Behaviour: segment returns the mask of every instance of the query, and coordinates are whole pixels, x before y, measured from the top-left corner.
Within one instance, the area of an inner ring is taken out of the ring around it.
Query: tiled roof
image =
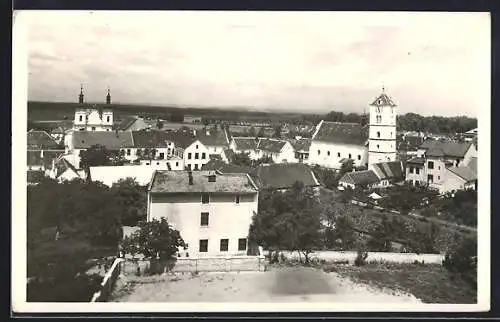
[[[381,180],[403,180],[404,176],[402,164],[400,161],[394,161],[392,162],[388,162],[376,163],[372,165],[373,169],[377,175]]]
[[[441,142],[443,141],[426,141],[419,147],[422,149],[426,149],[426,155],[436,157],[445,157],[449,156],[454,157],[464,157],[467,152],[473,143]]]
[[[223,173],[249,173],[253,170],[249,167],[242,166],[231,164],[227,164],[221,160],[210,160],[209,162],[202,166],[202,170],[213,171],[219,171]]]
[[[273,153],[279,153],[285,145],[287,141],[271,139],[259,139],[258,146],[257,144],[257,149],[270,152]]]
[[[320,121],[319,128],[313,137],[313,141],[317,141],[333,143],[347,144],[360,145],[364,145],[368,137],[368,127],[357,123],[342,123],[336,122]]]
[[[261,165],[251,172],[252,177],[260,188],[267,189],[276,189],[291,188],[296,181],[300,181],[304,183],[305,186],[318,186],[319,184],[312,171],[309,167],[303,164],[271,164],[269,165]]]
[[[52,150],[63,149],[47,132],[43,131],[38,131],[32,130],[27,133],[27,149],[32,150]]]
[[[90,176],[92,181],[99,181],[108,186],[112,186],[113,184],[117,182],[121,179],[132,178],[136,180],[138,184],[143,186],[148,185],[152,178],[155,169],[154,167],[138,165],[127,165],[123,166],[104,166],[90,167]]]
[[[105,146],[109,150],[117,150],[121,148],[128,147],[133,147],[133,142],[132,133],[128,131],[123,132],[99,131],[95,132],[83,131],[75,131],[72,136],[73,144],[75,149],[87,149],[94,145],[101,145]]]
[[[412,158],[406,161],[407,164],[416,164],[423,165],[425,162],[426,161],[422,158],[414,157],[416,158]]]
[[[472,157],[467,165],[470,168],[474,171],[477,172],[477,157]]]
[[[164,193],[178,193],[187,192],[196,193],[209,192],[232,193],[255,193],[258,191],[254,184],[251,181],[248,175],[243,173],[235,174],[216,174],[216,182],[208,182],[208,176],[211,171],[195,171],[191,172],[193,179],[193,184],[189,185],[189,178],[188,171],[156,171],[154,174],[149,188],[151,192]]]
[[[64,153],[64,151],[62,150],[56,150],[52,151],[50,150],[46,150],[45,149],[43,158],[42,159],[40,151],[27,151],[27,165],[30,166],[44,166],[49,169],[52,165],[52,161],[56,159]]]
[[[309,150],[311,143],[311,139],[302,139],[298,140],[295,140],[291,142],[292,145],[296,151],[310,152],[309,151]]]
[[[134,148],[158,148],[167,147],[169,142],[174,142],[170,140],[171,136],[167,134],[167,132],[153,130],[149,131],[132,131],[133,143]]]
[[[238,137],[233,139],[235,140],[234,141],[236,146],[236,150],[239,151],[255,150],[257,148],[258,142],[255,138],[251,137]]]
[[[380,181],[374,171],[370,170],[363,170],[365,171],[360,171],[350,172],[346,173],[339,181],[357,185],[365,185],[378,183]]]
[[[382,93],[372,102],[371,106],[396,106],[396,105],[393,101],[386,93]]]
[[[227,146],[228,142],[226,136],[223,131],[219,130],[209,129],[209,130],[197,132],[197,138],[206,146]]]
[[[125,117],[122,121],[114,126],[116,128],[114,129],[123,130],[128,130],[137,120],[137,118],[135,117]]]
[[[56,160],[54,166],[55,164],[56,174],[56,178],[59,178],[64,172],[68,170],[73,171],[78,177],[79,175],[77,169],[67,160],[63,157],[61,156]]]
[[[457,166],[459,167],[453,166],[455,167],[450,167],[446,169],[455,174],[463,179],[467,182],[473,181],[477,179],[477,172],[472,168],[468,166]]]

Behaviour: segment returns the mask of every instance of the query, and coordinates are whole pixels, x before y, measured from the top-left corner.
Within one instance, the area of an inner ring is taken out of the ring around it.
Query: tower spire
[[[83,88],[83,84],[81,84],[81,90],[79,96],[79,104],[83,104],[84,102],[84,97]]]
[[[108,85],[106,100],[106,104],[111,104],[111,100],[110,89]]]

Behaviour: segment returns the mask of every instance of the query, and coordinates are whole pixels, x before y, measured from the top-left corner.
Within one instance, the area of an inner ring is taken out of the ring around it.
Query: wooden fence
[[[90,302],[105,302],[108,300],[109,296],[113,290],[115,284],[117,279],[121,272],[122,262],[125,260],[121,258],[116,258],[111,267],[106,273],[101,284],[100,290],[95,293],[94,294]]]

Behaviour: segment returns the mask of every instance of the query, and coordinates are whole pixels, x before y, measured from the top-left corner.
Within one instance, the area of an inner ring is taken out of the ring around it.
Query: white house
[[[185,168],[183,159],[177,156],[168,156],[168,157],[164,159],[160,159],[152,160],[146,159],[140,160],[140,165],[143,166],[149,166],[150,168],[162,170],[184,170]]]
[[[248,153],[251,160],[256,160],[261,158],[260,152],[256,149],[260,140],[253,137],[233,137],[230,144],[230,148],[237,154],[244,153]]]
[[[91,104],[84,103],[83,86],[79,96],[79,106],[75,110],[73,125],[73,129],[76,131],[113,131],[113,111],[111,108],[111,98],[109,90],[106,99],[106,104],[104,107]]]
[[[281,140],[264,138],[260,138],[257,145],[257,152],[260,157],[271,157],[274,163],[293,163],[297,161],[295,154],[295,150],[291,143],[287,141]]]
[[[51,178],[56,180],[60,182],[66,181],[70,181],[74,179],[85,179],[85,174],[83,170],[79,170],[71,164],[68,160],[63,157],[65,156],[60,156],[59,158],[53,161],[52,169],[48,171],[48,176]]]
[[[339,186],[346,188],[356,189],[357,188],[372,188],[377,186],[380,184],[380,180],[376,174],[373,170],[364,170],[360,171],[346,172],[339,180]]]
[[[188,244],[187,249],[180,252],[182,256],[196,257],[209,256],[246,255],[248,233],[253,214],[258,211],[258,189],[248,174],[222,174],[217,172],[203,171],[155,171],[148,187],[148,198],[147,221],[165,217],[173,228],[178,230],[182,238]]]
[[[208,129],[198,131],[196,136],[199,141],[204,144],[204,145],[208,150],[209,155],[217,155],[223,158],[224,151],[228,149],[230,141],[226,130]]]
[[[65,152],[63,145],[58,144],[54,138],[44,131],[40,131],[30,130],[27,134],[27,170],[36,170],[45,171],[51,169],[54,160],[55,160]]]
[[[445,178],[443,183],[440,188],[440,193],[453,192],[460,190],[477,190],[477,170],[473,165],[468,165],[453,166],[446,169]]]
[[[467,166],[476,155],[477,151],[472,143],[460,143],[448,141],[426,141],[418,148],[418,156],[407,161],[406,174],[406,180],[414,185],[427,185],[432,188],[442,191],[446,191],[446,178],[448,178],[447,172],[449,167],[459,167],[461,164]]]
[[[353,166],[366,166],[368,163],[368,127],[355,123],[349,123],[329,122],[321,120],[317,127],[312,138],[309,150],[309,155],[308,164],[335,169],[340,169],[342,165],[343,160],[348,159],[353,160]]]

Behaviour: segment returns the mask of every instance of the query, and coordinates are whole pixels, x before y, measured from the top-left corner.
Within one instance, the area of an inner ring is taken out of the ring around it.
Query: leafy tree
[[[234,154],[232,163],[236,165],[243,166],[250,166],[252,165],[252,161],[250,158],[249,153],[245,153],[241,152],[243,153],[238,153]]]
[[[258,133],[255,135],[258,137],[263,137],[265,136],[265,132],[264,127],[260,127]]]
[[[160,130],[162,129],[164,125],[163,126],[163,122],[159,119],[158,118],[156,125],[156,127]]]
[[[321,243],[321,225],[317,200],[313,190],[309,188],[305,188],[302,183],[296,182],[291,189],[283,193],[279,192],[264,193],[261,197],[262,201],[259,205],[259,211],[253,218],[249,233],[249,239],[252,243],[261,245],[271,251],[278,251],[282,249],[293,251],[297,251],[304,256],[305,262],[309,263],[309,254],[315,249],[320,247]]]
[[[435,243],[440,230],[439,226],[433,223],[429,225],[423,225],[419,226],[416,230],[412,232],[408,232],[407,237],[407,244],[412,252],[418,253],[437,253],[437,248]]]
[[[254,137],[255,137],[257,133],[254,127],[250,127],[248,134],[249,136]]]
[[[281,124],[274,127],[274,132],[273,137],[276,138],[280,138],[282,137],[282,133],[283,127]]]
[[[470,238],[465,238],[448,252],[447,252],[443,261],[443,266],[449,271],[454,274],[459,275],[474,286],[475,289],[477,286],[477,237],[468,237]]]
[[[170,258],[177,252],[179,247],[187,247],[179,232],[171,228],[168,222],[165,218],[161,218],[161,220],[155,220],[147,222],[143,222],[139,224],[140,229],[128,237],[124,238],[122,244],[122,248],[124,252],[132,255],[141,254],[148,258]]]
[[[385,215],[382,220],[375,228],[371,233],[371,237],[367,244],[367,246],[371,251],[375,251],[388,252],[392,251],[391,236],[393,232],[390,226],[390,223]]]
[[[113,184],[111,190],[117,203],[118,203],[123,210],[121,220],[123,225],[130,226],[136,226],[141,221],[146,219],[147,199],[147,194],[146,187],[141,186],[132,178],[126,178],[128,179],[123,179]]]
[[[81,158],[80,163],[80,167],[88,170],[89,167],[98,166],[119,165],[123,165],[126,161],[124,157],[124,151],[112,151],[108,150],[105,146],[97,144],[92,146],[88,149],[82,151],[80,156]]]
[[[341,168],[337,176],[340,179],[345,173],[349,172],[352,172],[354,168],[354,160],[350,159],[347,159],[343,164],[342,162]]]

